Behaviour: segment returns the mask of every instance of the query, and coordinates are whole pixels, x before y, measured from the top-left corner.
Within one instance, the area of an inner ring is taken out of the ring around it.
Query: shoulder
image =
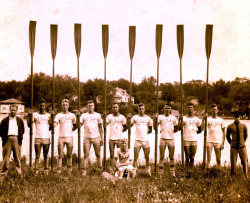
[[[94,112],[94,115],[100,117],[101,117],[101,114],[96,112]]]
[[[9,120],[9,116],[8,116],[4,118],[3,117],[2,122],[7,122]]]

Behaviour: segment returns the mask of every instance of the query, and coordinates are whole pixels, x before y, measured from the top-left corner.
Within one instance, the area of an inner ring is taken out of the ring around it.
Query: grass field
[[[250,180],[243,179],[242,168],[238,168],[238,175],[231,177],[229,167],[222,167],[221,172],[214,168],[210,170],[203,171],[199,165],[195,166],[190,178],[186,178],[186,170],[182,168],[180,163],[176,163],[176,178],[171,177],[169,171],[169,165],[166,163],[163,173],[155,175],[153,172],[151,177],[147,177],[143,172],[143,167],[141,167],[135,179],[123,180],[117,180],[115,184],[110,181],[103,178],[100,173],[94,170],[94,165],[90,166],[87,177],[83,177],[77,169],[76,162],[70,175],[66,170],[59,174],[55,172],[50,172],[47,176],[41,172],[36,177],[33,171],[23,162],[23,178],[19,178],[16,174],[14,166],[12,166],[7,177],[2,180],[0,186],[0,202],[250,202]],[[152,172],[155,170],[152,165]]]

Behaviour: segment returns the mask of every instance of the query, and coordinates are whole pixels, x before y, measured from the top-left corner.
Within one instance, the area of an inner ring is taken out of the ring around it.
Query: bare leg
[[[115,145],[111,140],[109,143],[110,157],[110,170],[112,168],[113,170],[114,164],[114,153]]]
[[[48,155],[50,144],[45,144],[47,145],[43,145],[43,149],[44,163],[44,169],[47,170],[48,170]]]
[[[39,166],[39,161],[41,150],[41,145],[39,144],[35,144],[35,151],[36,155],[35,164],[35,171]]]
[[[140,149],[140,147],[134,147],[134,159],[133,166],[136,167],[137,167],[137,163],[139,155]]]
[[[197,149],[197,145],[193,145],[191,146],[190,147],[190,165],[192,169],[194,166],[194,160]]]
[[[90,145],[90,140],[86,138],[87,139],[84,139],[83,149],[84,153],[83,168],[83,169],[87,169],[88,167],[88,161],[89,155],[91,144]]]
[[[101,147],[100,143],[95,143],[93,144],[95,153],[97,160],[97,164],[98,168],[102,167],[102,163],[100,154],[101,148]]]
[[[220,171],[221,168],[221,149],[219,148],[214,148],[215,154],[216,155],[217,167]]]
[[[160,155],[159,168],[163,168],[164,164],[163,163],[165,154],[166,144],[164,141],[160,141],[159,149],[160,151]]]
[[[186,161],[185,164],[188,169],[189,169],[190,165],[190,146],[184,146],[184,149]]]
[[[207,146],[206,149],[207,147],[207,168],[211,168],[210,162],[211,162],[212,148],[211,146]]]

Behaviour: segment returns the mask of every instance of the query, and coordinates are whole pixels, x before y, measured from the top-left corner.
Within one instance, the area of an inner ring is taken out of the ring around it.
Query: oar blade
[[[177,25],[177,47],[180,60],[181,58],[182,60],[184,45],[184,25]]]
[[[32,58],[34,54],[35,45],[35,41],[36,25],[36,21],[30,21],[29,26],[29,40],[30,52]]]
[[[50,25],[50,29],[51,45],[51,49],[52,59],[54,60],[56,56],[57,44],[57,37],[58,29],[58,25],[52,24]]]
[[[212,42],[213,29],[213,25],[209,24],[207,25],[206,25],[205,40],[205,46],[207,59],[209,59],[211,54]]]
[[[161,53],[162,43],[162,35],[163,25],[157,24],[156,27],[156,52],[157,58],[159,58]]]
[[[130,59],[132,60],[134,56],[135,47],[136,35],[136,26],[129,26],[129,49]]]
[[[74,32],[75,48],[77,57],[79,58],[81,50],[81,24],[74,24]]]
[[[105,59],[107,56],[108,51],[109,37],[109,26],[107,25],[102,25],[102,37],[103,53]]]

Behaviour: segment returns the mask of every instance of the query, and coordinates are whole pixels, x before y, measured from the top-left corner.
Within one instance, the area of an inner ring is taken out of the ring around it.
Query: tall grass
[[[176,178],[171,177],[168,163],[166,162],[163,173],[153,174],[150,178],[143,173],[143,167],[140,167],[136,178],[127,180],[119,180],[114,184],[110,181],[103,178],[98,171],[94,170],[94,164],[90,165],[87,176],[83,177],[77,169],[77,159],[73,159],[74,166],[71,174],[64,170],[60,175],[53,171],[46,175],[41,172],[39,175],[35,176],[33,170],[28,167],[23,160],[23,178],[19,178],[16,173],[13,164],[10,170],[8,176],[1,181],[0,188],[0,202],[250,202],[250,180],[243,179],[242,168],[238,168],[238,175],[231,177],[229,167],[222,167],[221,172],[214,168],[203,172],[200,165],[195,166],[190,178],[186,178],[186,170],[182,168],[180,163],[176,163]],[[152,172],[155,170],[152,165]]]

